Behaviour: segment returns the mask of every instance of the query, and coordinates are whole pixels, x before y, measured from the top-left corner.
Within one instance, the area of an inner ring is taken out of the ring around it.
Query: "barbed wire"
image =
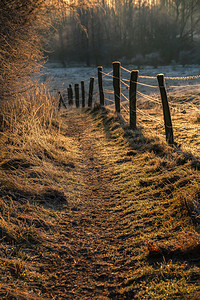
[[[129,101],[129,100],[121,91],[121,94],[125,99],[128,103]]]
[[[129,73],[131,73],[131,71],[127,69],[122,66],[121,67],[121,68]]]
[[[115,101],[111,99],[107,98],[103,98],[106,100],[115,104]]]
[[[110,72],[106,73],[102,71],[99,72],[101,73],[105,76],[101,76],[104,77],[110,75],[113,71],[112,69]]]
[[[199,128],[191,127],[186,127],[188,126],[185,127],[184,125],[176,124],[173,126],[175,127],[187,129],[191,130],[190,129],[196,130],[200,130],[200,126]]]
[[[132,82],[140,85],[149,87],[154,88],[156,88],[157,90],[158,86],[150,85],[144,83],[138,82],[133,82],[132,80]]]
[[[128,90],[130,89],[126,86],[121,86],[121,90]]]
[[[110,73],[114,71],[112,71],[108,73],[101,72],[102,74],[106,74],[104,75],[106,76],[114,78],[116,78],[118,77],[113,77],[115,76],[109,74],[112,74]],[[104,79],[105,79],[105,78],[104,77]],[[120,78],[118,78],[118,79],[119,79]]]
[[[142,115],[143,115],[148,118],[152,121],[156,121],[157,122],[163,127],[164,127],[164,124],[161,123],[160,120],[157,119],[152,117],[151,115],[143,112],[139,109],[137,107],[137,111],[133,110],[132,111],[136,113],[138,113]],[[170,128],[172,127],[166,126]]]
[[[122,103],[121,106],[127,113],[129,113],[129,109],[128,111]]]
[[[107,93],[114,94],[114,91],[110,90],[104,89],[104,92]]]
[[[157,79],[157,77],[155,76],[149,76],[139,75],[140,78],[149,79]]]
[[[143,83],[142,83],[138,81],[136,82],[137,81],[132,81],[124,78],[120,79],[127,82],[130,82],[145,86],[154,88],[158,88],[157,84],[156,86]],[[130,88],[130,85],[129,86]]]
[[[170,80],[183,80],[198,79],[200,78],[200,75],[191,75],[189,76],[176,76],[178,77],[174,76],[176,77],[169,76],[165,76],[164,78]],[[139,75],[139,77],[149,79],[155,79],[158,77],[156,76],[147,76]],[[121,67],[121,68],[129,73],[133,72],[127,69],[122,66]]]
[[[105,78],[104,79],[104,80],[109,81],[113,81],[113,79]]]
[[[126,87],[130,88],[131,87],[122,80],[124,79],[120,79],[121,83],[123,83]]]
[[[172,77],[164,76],[165,79],[170,80],[186,80],[195,79],[199,79],[200,77],[200,75],[192,75],[190,76],[176,77]]]
[[[161,105],[161,102],[157,99],[159,101],[157,101],[153,98],[152,97],[138,91],[137,90],[137,94],[138,94],[144,98],[145,98],[150,101],[155,102],[157,104]]]
[[[189,88],[194,87],[198,87],[196,86],[200,87],[200,83],[198,84],[194,84],[180,85],[175,85],[177,86],[170,85],[169,88],[188,88],[191,87]]]
[[[176,105],[178,108],[181,104],[181,108],[189,109],[190,107],[190,105],[193,109],[197,109],[198,111],[198,107],[197,104],[191,103],[190,101],[189,103],[181,102],[181,103],[179,102],[184,100],[181,100],[177,102],[177,100],[175,100],[171,97],[173,97],[172,95],[172,91],[169,90],[169,87],[166,87],[167,92],[168,96],[169,99],[171,104]]]
[[[200,136],[200,134],[189,130],[186,128],[180,125],[181,126],[179,126],[175,124],[175,126],[173,123],[173,128],[177,128],[180,129],[189,133],[193,133],[192,134]],[[194,129],[197,130],[199,129]]]

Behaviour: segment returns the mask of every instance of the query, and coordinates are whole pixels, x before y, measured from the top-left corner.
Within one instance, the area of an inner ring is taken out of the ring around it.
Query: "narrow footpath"
[[[116,194],[113,194],[112,181],[112,169],[110,163],[108,164],[108,154],[105,147],[105,136],[94,124],[91,117],[86,114],[79,113],[71,111],[66,119],[68,128],[67,135],[74,139],[74,143],[78,146],[79,152],[79,163],[76,167],[77,171],[77,176],[73,179],[82,184],[78,186],[79,192],[79,199],[71,204],[71,211],[66,216],[66,220],[63,219],[63,224],[67,224],[66,229],[62,227],[62,235],[66,240],[66,244],[70,252],[66,258],[66,252],[60,253],[61,261],[60,266],[55,265],[55,271],[58,282],[52,288],[52,294],[59,298],[66,299],[121,299],[120,295],[118,291],[120,284],[120,278],[113,272],[116,241],[115,237],[117,222],[112,213]]]

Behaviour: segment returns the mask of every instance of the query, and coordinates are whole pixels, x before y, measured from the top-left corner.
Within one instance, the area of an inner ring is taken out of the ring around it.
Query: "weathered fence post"
[[[81,86],[82,100],[82,108],[86,107],[85,106],[85,92],[84,81],[81,81]]]
[[[166,89],[165,88],[164,75],[162,74],[158,74],[157,77],[158,82],[160,91],[161,97],[162,102],[164,119],[165,125],[166,139],[169,144],[174,144],[173,130],[171,118],[170,112],[169,105],[167,97]]]
[[[121,72],[120,68],[121,66],[120,62],[116,61],[117,62],[113,62],[113,85],[114,89],[115,103],[115,108],[116,112],[120,113],[120,105],[121,89],[121,85],[120,80]]]
[[[138,75],[139,71],[135,70],[137,71],[132,71],[131,74],[130,81],[129,98],[130,117],[130,128],[132,129],[136,129],[136,101],[137,87],[137,83]]]
[[[58,91],[59,97],[59,103],[58,110],[60,110],[61,106],[62,103],[64,107],[67,108],[66,104],[64,100],[60,91]]]
[[[69,105],[73,105],[73,91],[72,86],[73,85],[69,84],[68,93],[68,101]]]
[[[79,84],[75,84],[75,96],[76,108],[79,108]]]
[[[104,106],[104,97],[103,86],[102,73],[103,69],[102,66],[100,66],[97,68],[98,72],[98,83],[99,87],[100,101],[100,105],[103,106]]]
[[[93,92],[94,86],[94,77],[91,77],[90,79],[89,92],[88,103],[88,107],[92,107]]]
[[[70,88],[67,88],[68,100],[68,104],[71,105],[70,94]]]

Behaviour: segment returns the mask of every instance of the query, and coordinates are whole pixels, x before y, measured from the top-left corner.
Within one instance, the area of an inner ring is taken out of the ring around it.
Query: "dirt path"
[[[66,118],[68,129],[68,133],[78,145],[80,158],[78,165],[76,181],[81,182],[80,195],[78,202],[73,204],[70,215],[66,215],[66,220],[63,220],[63,224],[68,224],[66,229],[62,229],[67,248],[71,251],[66,258],[66,253],[61,251],[61,266],[58,273],[58,266],[55,264],[55,270],[59,283],[52,288],[52,294],[54,295],[58,293],[60,298],[67,299],[108,299],[113,298],[120,299],[120,295],[117,291],[120,284],[120,278],[117,278],[112,272],[114,261],[111,257],[115,250],[115,230],[116,222],[112,216],[112,209],[114,201],[114,197],[112,191],[112,170],[107,164],[107,151],[102,150],[105,145],[105,137],[93,124],[91,118],[86,114],[79,114],[71,112],[69,117]],[[63,295],[60,294],[63,289]]]

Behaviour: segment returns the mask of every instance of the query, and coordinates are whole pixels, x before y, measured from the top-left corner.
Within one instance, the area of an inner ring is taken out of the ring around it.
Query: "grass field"
[[[115,168],[115,180],[117,184],[118,204],[115,209],[118,214],[120,224],[118,230],[119,247],[115,255],[115,260],[119,259],[118,264],[119,269],[125,263],[124,274],[126,278],[123,291],[127,293],[127,297],[139,299],[190,299],[199,299],[199,289],[198,285],[199,277],[199,225],[192,221],[191,215],[188,213],[187,206],[193,198],[199,203],[199,173],[197,167],[194,167],[190,156],[186,153],[169,147],[154,136],[149,137],[148,132],[140,130],[133,133],[125,127],[116,129],[116,125],[114,121],[103,120],[107,135],[109,131],[111,138],[121,142],[122,149],[120,154],[118,149],[113,154],[113,164]],[[129,145],[130,151],[123,145]]]
[[[138,115],[138,129],[132,132],[126,124],[122,124],[111,110],[99,110],[98,106],[92,110],[73,110],[57,112],[58,99],[49,95],[45,90],[38,92],[21,99],[16,103],[11,103],[2,108],[0,139],[0,237],[1,241],[0,248],[1,257],[0,264],[0,297],[4,299],[200,299],[200,229],[199,225],[200,179],[199,171],[200,163],[198,130],[175,131],[176,147],[166,145],[163,125]],[[198,109],[187,108],[185,112],[174,110],[171,117],[175,123],[189,127],[200,128]],[[157,104],[153,107],[141,99],[140,108],[149,115],[162,119],[161,109]],[[176,101],[180,101],[180,97],[176,96]],[[128,115],[122,114],[128,121]]]

